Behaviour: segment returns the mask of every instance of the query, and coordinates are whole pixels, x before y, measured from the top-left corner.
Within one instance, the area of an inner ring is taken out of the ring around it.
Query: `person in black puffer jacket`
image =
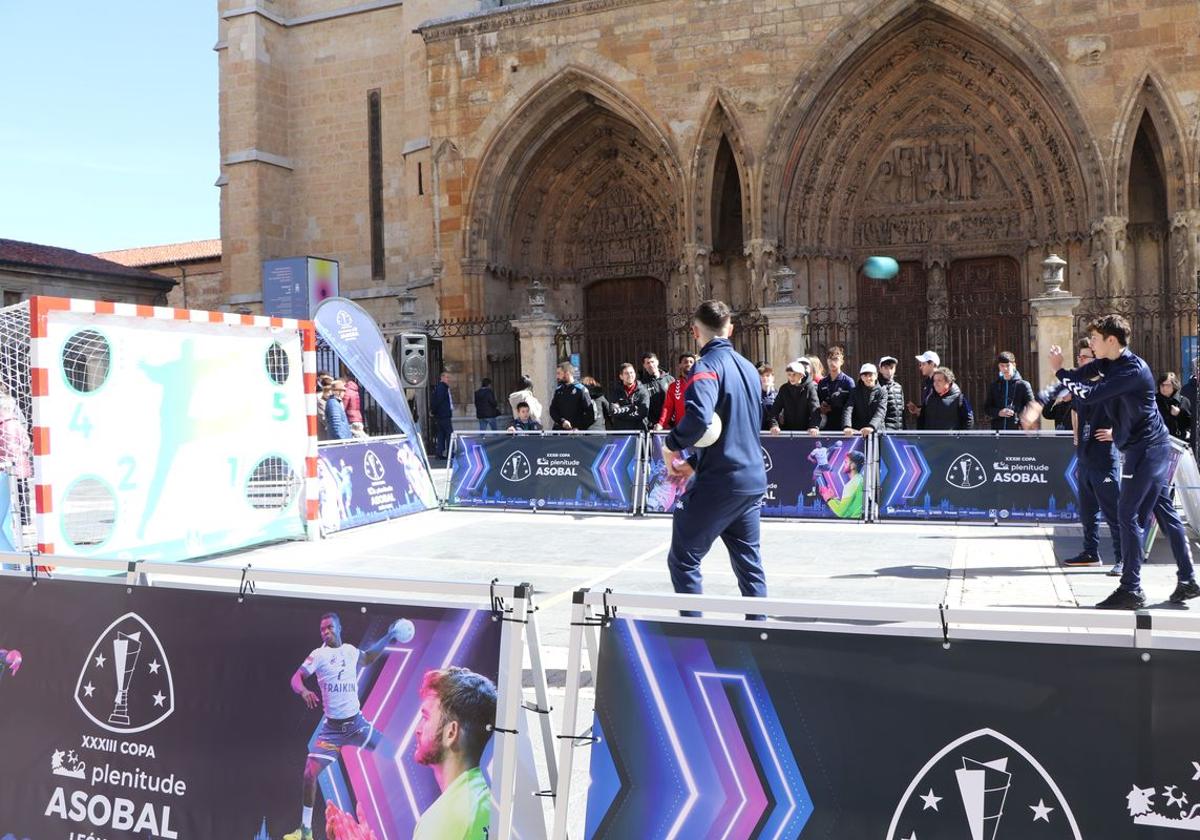
[[[974,419],[972,410],[968,400],[955,383],[954,371],[946,367],[938,367],[933,376],[933,392],[921,411],[918,420],[918,429],[928,431],[970,430],[973,426]]]
[[[781,431],[806,431],[813,435],[818,434],[821,420],[820,407],[816,384],[810,374],[810,366],[807,359],[801,357],[787,366],[787,382],[779,388],[774,404],[774,412],[770,427],[770,433],[776,434]]]
[[[887,399],[883,388],[877,384],[877,367],[870,363],[864,363],[860,369],[859,381],[851,391],[842,415],[842,426],[845,434],[849,436],[859,431],[864,437],[882,431],[886,412]]]
[[[1175,373],[1169,372],[1159,377],[1156,401],[1160,412],[1171,436],[1184,441],[1189,440],[1192,424],[1191,403],[1181,395],[1179,382]]]
[[[896,381],[895,376],[898,360],[891,356],[884,356],[879,363],[879,385],[884,389],[886,401],[884,424],[884,431],[898,431],[904,429],[905,405],[903,387]]]
[[[624,363],[620,370],[619,381],[610,391],[608,397],[609,408],[608,417],[608,428],[613,431],[636,431],[643,432],[647,430],[650,401],[650,394],[645,385],[637,380],[635,369],[631,363]]]

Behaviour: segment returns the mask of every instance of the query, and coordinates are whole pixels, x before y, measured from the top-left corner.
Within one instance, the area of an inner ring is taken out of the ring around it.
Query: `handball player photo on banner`
[[[866,447],[863,438],[835,436],[810,437],[806,434],[763,435],[760,440],[768,484],[761,515],[770,518],[822,519],[863,519],[866,493]],[[645,513],[670,513],[690,484],[669,478],[662,457],[662,443],[666,433],[651,434],[646,484]]]
[[[401,840],[486,840],[494,809],[491,789],[501,628],[488,609],[348,603],[250,594],[240,603],[235,594],[119,585],[0,576],[0,713],[8,720],[0,753],[0,837],[42,839],[102,837],[106,840]],[[517,836],[542,839],[545,833],[534,777],[517,777],[517,797],[537,804],[538,814],[516,812]],[[528,740],[519,749],[519,765],[533,767]]]
[[[1162,838],[1200,829],[1200,782],[1195,778],[1197,741],[1179,728],[1200,689],[1197,652],[1155,649],[1149,662],[1131,647],[1020,641],[1020,630],[998,640],[956,640],[944,648],[941,636],[898,635],[884,631],[783,630],[616,617],[601,633],[585,836],[589,840],[760,840],[820,838],[843,840],[1101,840]],[[1153,690],[1129,691],[1130,686],[1153,682]]]

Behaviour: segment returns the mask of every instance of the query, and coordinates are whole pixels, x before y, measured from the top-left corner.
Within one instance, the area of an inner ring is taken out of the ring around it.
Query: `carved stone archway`
[[[466,247],[468,260],[482,266],[491,278],[510,281],[533,277],[554,288],[561,306],[578,309],[582,285],[601,278],[653,277],[670,284],[676,278],[682,252],[683,212],[683,178],[677,155],[665,132],[637,105],[613,85],[579,68],[569,68],[533,91],[500,128],[482,157],[470,197]]]

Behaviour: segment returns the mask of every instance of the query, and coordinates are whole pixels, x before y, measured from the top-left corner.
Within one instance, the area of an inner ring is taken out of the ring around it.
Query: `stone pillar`
[[[763,239],[754,239],[744,245],[744,255],[749,273],[748,286],[748,301],[750,308],[757,308],[770,303],[773,299],[771,288],[776,258],[776,248],[774,243]]]
[[[1125,257],[1127,218],[1115,216],[1106,216],[1093,223],[1091,228],[1092,242],[1092,256],[1097,296],[1117,296],[1132,293],[1127,284]]]
[[[1056,370],[1051,369],[1048,359],[1050,346],[1057,345],[1061,347],[1067,360],[1066,364],[1071,365],[1074,357],[1074,316],[1081,299],[1061,289],[1066,261],[1053,254],[1043,261],[1043,275],[1044,291],[1041,296],[1033,298],[1030,303],[1035,322],[1035,339],[1039,360],[1039,366],[1036,385],[1039,390],[1054,382]]]
[[[1178,292],[1188,293],[1196,290],[1200,283],[1200,210],[1185,210],[1175,214],[1171,221],[1171,273],[1172,289]]]
[[[926,349],[935,351],[941,358],[946,359],[948,354],[948,320],[949,316],[948,285],[944,260],[938,259],[927,264],[927,307],[928,319],[927,324]]]
[[[532,315],[512,320],[512,326],[519,332],[521,373],[529,376],[533,383],[533,393],[543,406],[542,422],[549,429],[549,406],[555,387],[555,371],[557,360],[555,338],[559,324],[557,320],[543,315]]]
[[[782,369],[788,363],[806,353],[810,311],[809,307],[796,304],[794,298],[796,273],[785,264],[774,271],[771,280],[772,302],[761,310],[768,320],[768,335],[767,360],[772,366]]]

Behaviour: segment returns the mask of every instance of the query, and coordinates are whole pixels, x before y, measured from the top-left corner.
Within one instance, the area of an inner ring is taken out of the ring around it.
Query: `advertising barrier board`
[[[882,840],[1073,840],[1120,837],[1164,838],[1200,828],[1200,788],[1194,763],[1200,745],[1184,724],[1200,685],[1200,653],[1157,649],[1148,660],[1133,648],[1011,640],[956,640],[944,648],[941,638],[870,631],[800,630],[618,618],[601,631],[585,837],[606,838],[744,840],[789,837],[878,838]]]
[[[459,605],[374,604],[141,586],[0,575],[0,713],[21,725],[5,726],[0,766],[0,837],[194,840],[281,837],[301,825],[302,785],[315,785],[313,828],[318,839],[446,837],[452,825],[483,838],[492,815],[501,736],[488,729],[518,697],[504,696],[500,662],[511,625],[494,620],[491,609]],[[537,838],[546,835],[534,774],[517,777],[517,835]],[[442,702],[452,689],[460,694],[458,747],[446,747],[438,741],[449,714]],[[446,766],[465,759],[458,785],[440,787]],[[532,749],[527,739],[518,747],[518,763],[532,768]]]
[[[630,433],[577,433],[536,432],[528,433],[455,433],[452,442],[447,506],[559,510],[634,513],[638,477],[641,435]]]
[[[763,518],[822,519],[863,519],[869,488],[867,472],[868,454],[863,438],[828,435],[813,438],[805,434],[784,433],[777,436],[763,435],[760,439],[764,464],[767,471],[768,489],[762,508]],[[688,486],[668,478],[662,456],[662,443],[667,433],[651,433],[648,446],[644,511],[648,514],[671,513],[678,499],[686,492]]]
[[[879,436],[880,466],[879,519],[951,520],[1068,523],[1079,519],[1074,447],[1070,435],[998,434],[941,434],[897,433]]]
[[[320,521],[322,533],[330,533],[436,508],[438,503],[432,480],[418,453],[404,436],[346,441],[324,444],[319,447],[318,473],[320,498]]]

